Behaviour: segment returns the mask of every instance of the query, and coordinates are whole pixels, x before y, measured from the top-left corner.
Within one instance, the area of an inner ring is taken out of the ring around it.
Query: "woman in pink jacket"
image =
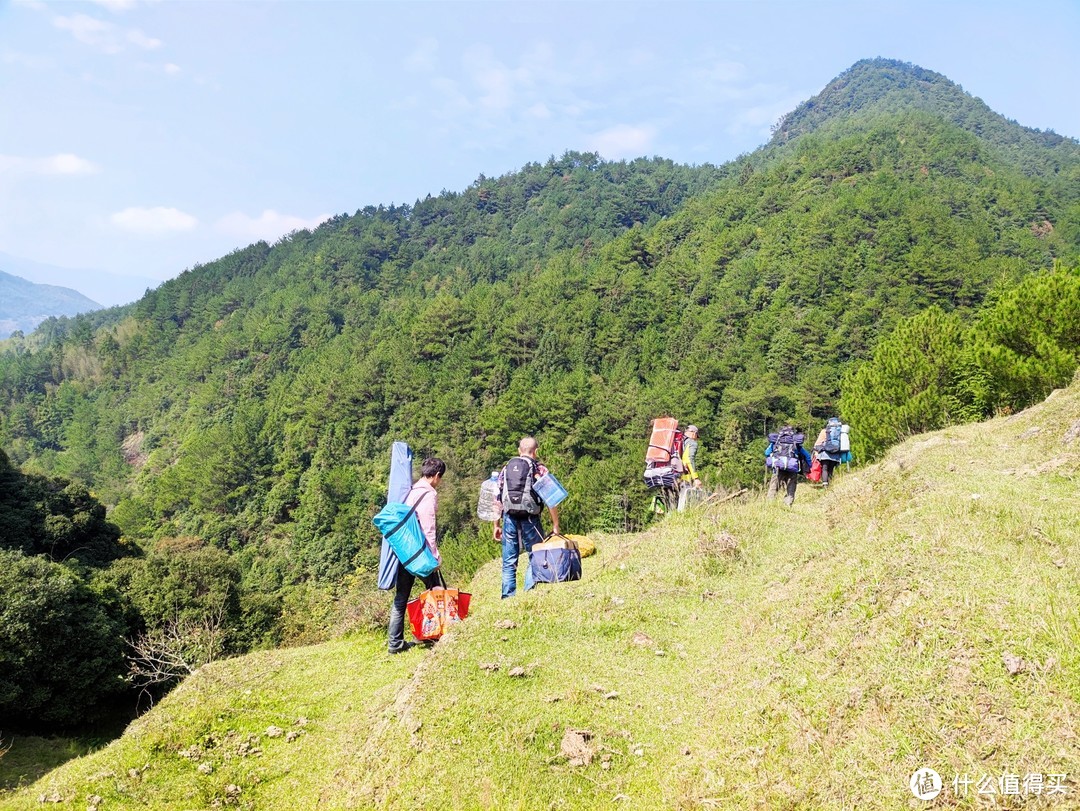
[[[414,485],[403,502],[411,507],[416,506],[415,513],[427,543],[436,560],[441,563],[441,557],[436,542],[437,490],[446,471],[446,464],[438,458],[428,458],[422,464],[421,477]],[[390,614],[388,630],[388,649],[390,654],[397,654],[409,649],[416,643],[404,641],[404,622],[406,609],[416,577],[402,566],[398,566],[395,595]],[[441,571],[437,569],[423,579],[426,588],[442,585]]]

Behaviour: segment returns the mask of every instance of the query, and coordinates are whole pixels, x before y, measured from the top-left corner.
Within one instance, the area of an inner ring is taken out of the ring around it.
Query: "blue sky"
[[[84,270],[72,286],[106,305],[132,299],[144,288],[261,238],[268,240],[369,204],[411,203],[428,193],[465,188],[480,175],[497,176],[570,149],[594,150],[610,160],[657,155],[688,163],[724,163],[767,142],[771,124],[861,58],[880,56],[908,61],[943,74],[1002,114],[1026,125],[1080,138],[1080,74],[1074,56],[1080,33],[1080,3],[1075,0],[916,2],[592,2],[239,2],[0,0],[0,270],[8,258]]]

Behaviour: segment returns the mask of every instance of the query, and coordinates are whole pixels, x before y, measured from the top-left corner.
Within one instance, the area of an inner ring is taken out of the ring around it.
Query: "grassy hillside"
[[[388,658],[378,637],[257,654],[205,667],[104,750],[74,760],[0,802],[2,809],[37,809],[41,800],[71,808],[420,808],[900,808],[912,802],[907,780],[921,766],[935,767],[947,784],[934,807],[978,807],[975,785],[958,798],[951,777],[1066,774],[1066,795],[1029,796],[1025,807],[1078,807],[1080,763],[1080,536],[1080,381],[1021,414],[911,438],[874,466],[842,476],[828,492],[801,486],[794,508],[754,498],[671,517],[647,533],[597,537],[599,553],[585,562],[585,579],[500,603],[495,567],[482,569],[473,584],[475,610],[467,624],[432,649]]]

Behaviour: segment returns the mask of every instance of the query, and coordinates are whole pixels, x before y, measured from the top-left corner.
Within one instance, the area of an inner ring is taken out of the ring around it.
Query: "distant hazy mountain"
[[[0,270],[37,284],[56,285],[80,291],[105,307],[126,304],[140,299],[147,289],[155,289],[161,282],[148,277],[122,275],[98,269],[84,268],[80,269],[55,266],[15,256],[0,252]]]
[[[74,290],[64,287],[34,283],[20,277],[0,271],[0,338],[8,338],[16,329],[28,333],[50,316],[70,316],[101,308],[101,305]]]

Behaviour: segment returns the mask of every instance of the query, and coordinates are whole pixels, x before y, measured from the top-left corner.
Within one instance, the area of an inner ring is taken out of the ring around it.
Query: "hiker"
[[[818,436],[813,447],[814,453],[821,466],[821,477],[820,482],[823,488],[827,488],[834,470],[842,460],[841,445],[841,421],[836,417],[830,417]]]
[[[650,507],[653,513],[657,515],[663,515],[677,509],[680,496],[680,491],[678,485],[667,485],[656,488],[657,492],[653,499]]]
[[[405,504],[411,507],[416,506],[416,516],[428,546],[435,558],[441,563],[441,557],[436,542],[437,489],[441,483],[446,470],[445,462],[437,458],[424,459],[421,469],[421,477],[413,486],[404,500]],[[395,594],[388,626],[388,649],[390,654],[398,654],[413,647],[416,643],[404,641],[404,626],[406,609],[416,577],[400,564],[397,568]],[[440,569],[436,569],[422,579],[427,589],[443,584]]]
[[[544,535],[540,518],[544,504],[533,488],[536,479],[547,474],[548,470],[537,458],[537,441],[532,437],[524,437],[519,443],[517,456],[508,461],[499,474],[496,510],[502,517],[501,527],[496,520],[494,531],[495,541],[502,541],[502,599],[512,597],[516,591],[517,567],[521,548],[527,553],[531,564],[531,551],[534,544],[543,542]],[[554,533],[559,533],[558,507],[549,507]],[[525,571],[524,590],[530,590],[534,585],[530,564]]]
[[[680,495],[680,479],[686,470],[681,457],[683,446],[684,432],[679,430],[677,419],[669,417],[661,417],[653,420],[649,443],[646,453],[646,467],[643,478],[646,486],[656,491],[651,508],[654,513],[661,515],[677,509]]]
[[[680,489],[678,501],[678,508],[680,512],[685,510],[690,500],[689,493],[690,489],[700,489],[702,485],[696,469],[696,457],[699,447],[698,436],[699,428],[694,425],[689,425],[685,430],[682,445],[681,460],[683,464],[684,470],[680,480]]]
[[[785,491],[784,503],[791,507],[795,498],[798,474],[808,472],[811,464],[810,455],[803,446],[804,436],[798,427],[784,426],[777,433],[768,435],[770,441],[765,451],[766,466],[774,471],[768,487],[768,498],[774,498],[782,486]]]

